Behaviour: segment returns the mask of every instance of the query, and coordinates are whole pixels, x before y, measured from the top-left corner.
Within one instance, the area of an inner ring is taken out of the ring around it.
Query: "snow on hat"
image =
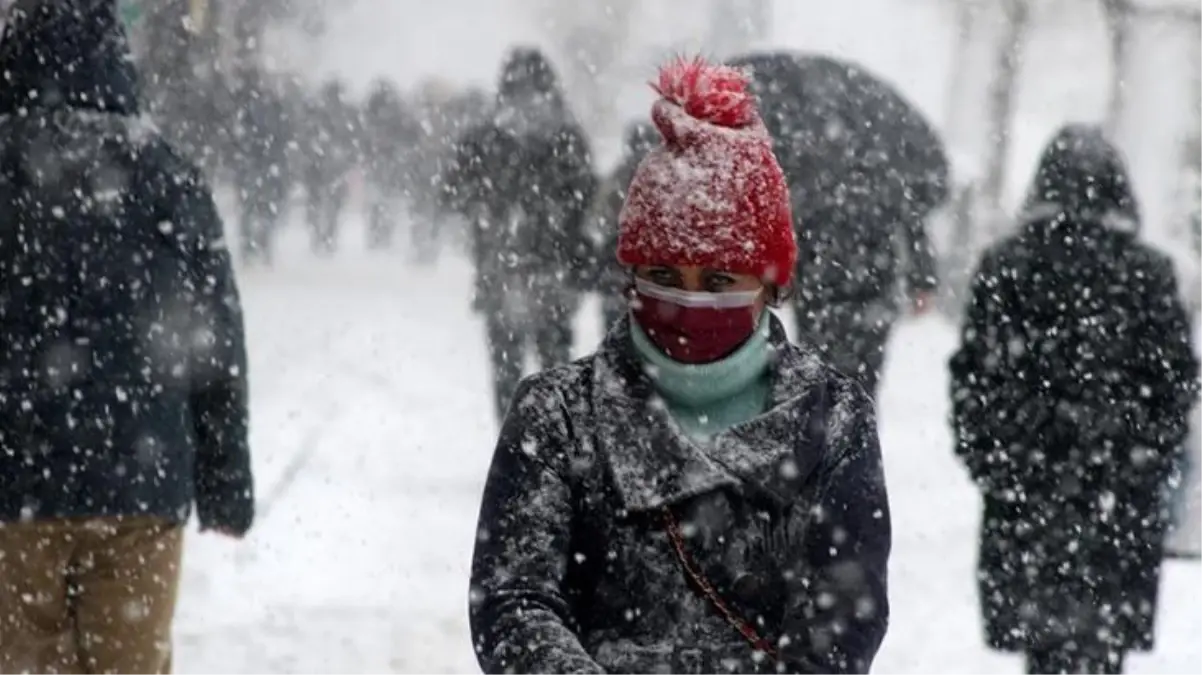
[[[772,141],[757,112],[746,75],[732,68],[712,65],[700,59],[677,59],[659,69],[658,83],[651,85],[661,97],[653,104],[651,117],[664,141],[642,161],[633,177],[619,219],[618,261],[625,265],[694,265],[736,273],[755,274],[768,283],[784,286],[791,280],[797,254],[788,193],[782,171],[772,151]]]

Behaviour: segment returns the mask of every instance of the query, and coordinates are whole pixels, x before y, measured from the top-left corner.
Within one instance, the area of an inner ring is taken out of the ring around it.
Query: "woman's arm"
[[[831,421],[827,434],[828,448],[835,459],[820,478],[825,487],[819,501],[808,514],[794,514],[793,521],[809,524],[793,545],[793,567],[786,570],[789,599],[779,651],[787,672],[826,673],[867,673],[888,627],[887,564],[891,546],[891,522],[873,404],[863,390],[847,381],[833,385]]]
[[[567,436],[560,396],[546,381],[536,377],[522,382],[503,425],[484,492],[472,569],[470,616],[474,645],[481,668],[489,673],[605,673],[584,650],[576,634],[571,609],[562,588],[572,554],[570,549],[573,507],[564,467]]]

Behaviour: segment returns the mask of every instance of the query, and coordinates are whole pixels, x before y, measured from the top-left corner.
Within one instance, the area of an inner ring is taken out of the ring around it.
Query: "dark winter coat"
[[[407,108],[394,88],[389,84],[380,84],[372,93],[365,108],[361,127],[365,143],[363,150],[367,180],[383,195],[390,197],[399,195],[407,188],[405,171],[407,163],[415,152],[421,132],[418,122]]]
[[[253,518],[252,484],[247,443],[247,370],[239,299],[216,208],[200,174],[138,117],[132,74],[112,3],[80,2],[37,3],[37,15],[13,22],[0,47],[0,73],[22,85],[0,87],[0,519],[146,514],[183,522],[196,501],[202,524],[243,533]]]
[[[1122,161],[1100,133],[1087,128],[1068,128],[1045,152],[1021,231],[986,252],[975,278],[960,349],[950,363],[957,452],[984,493],[980,557],[980,590],[988,643],[1003,650],[1055,646],[1074,638],[1104,636],[1123,649],[1152,648],[1162,544],[1166,522],[1165,484],[1181,451],[1189,411],[1197,395],[1198,364],[1190,345],[1189,327],[1169,259],[1135,240],[1138,216]]]
[[[310,103],[305,114],[304,134],[300,143],[305,156],[303,179],[307,190],[323,195],[331,193],[345,187],[358,161],[361,135],[359,115],[351,105],[344,100],[341,87],[335,83],[324,87],[318,98]]]
[[[628,318],[618,322],[595,355],[524,380],[504,423],[484,493],[472,572],[471,625],[479,662],[486,672],[775,672],[687,581],[661,522],[665,506],[680,519],[690,554],[727,604],[777,646],[788,672],[867,672],[887,627],[886,567],[891,542],[889,513],[872,403],[860,388],[822,363],[811,350],[788,343],[781,325],[773,318],[770,340],[775,352],[769,410],[716,436],[708,447],[688,440],[670,419],[632,349]]]
[[[280,95],[265,87],[249,88],[238,111],[238,134],[240,157],[234,174],[244,203],[254,212],[265,215],[282,212],[289,187],[289,143],[294,139],[284,101]]]
[[[471,222],[481,305],[493,306],[501,301],[506,288],[533,275],[556,278],[560,286],[586,285],[592,247],[585,234],[584,220],[596,186],[588,139],[568,108],[544,56],[519,50],[504,69],[496,108],[491,120],[466,131],[459,144],[455,160],[442,179],[450,206],[468,215]]]

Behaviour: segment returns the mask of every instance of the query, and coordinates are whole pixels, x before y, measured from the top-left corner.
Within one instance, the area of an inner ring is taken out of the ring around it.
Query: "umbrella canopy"
[[[942,142],[922,113],[894,87],[857,64],[825,56],[786,51],[752,53],[732,59],[729,64],[749,69],[764,121],[774,139],[776,153],[789,181],[796,213],[804,220],[807,214],[846,206],[848,202],[897,204],[903,201],[922,215],[948,197],[948,163]]]

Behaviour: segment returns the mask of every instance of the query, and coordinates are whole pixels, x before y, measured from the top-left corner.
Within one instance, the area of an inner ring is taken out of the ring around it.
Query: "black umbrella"
[[[748,54],[729,61],[730,65],[749,68],[766,126],[774,138],[775,150],[790,184],[796,212],[801,216],[830,208],[870,208],[870,204],[903,204],[923,214],[946,199],[948,191],[948,164],[941,140],[921,113],[892,86],[859,65],[839,59],[796,52],[780,51]]]

